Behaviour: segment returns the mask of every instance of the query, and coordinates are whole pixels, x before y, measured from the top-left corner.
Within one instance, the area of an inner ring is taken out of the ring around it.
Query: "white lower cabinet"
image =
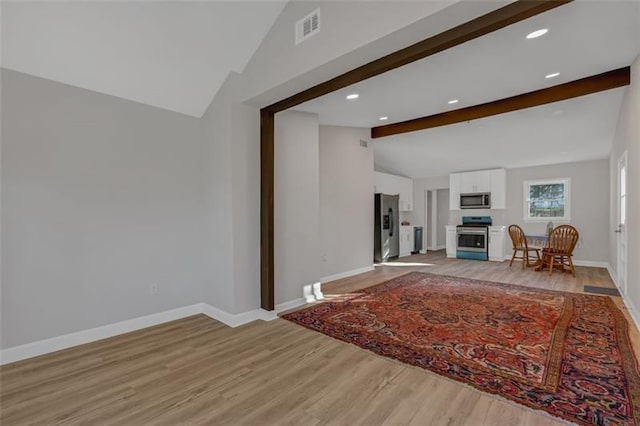
[[[509,247],[507,243],[507,237],[506,226],[489,226],[489,240],[488,255],[490,261],[504,261],[506,253]]]
[[[400,252],[399,257],[409,256],[413,250],[414,246],[414,242],[413,227],[409,226],[400,226],[399,243],[399,250]]]
[[[456,258],[457,240],[457,234],[456,236],[457,228],[455,225],[445,225],[446,233],[446,251],[447,257],[452,258]]]

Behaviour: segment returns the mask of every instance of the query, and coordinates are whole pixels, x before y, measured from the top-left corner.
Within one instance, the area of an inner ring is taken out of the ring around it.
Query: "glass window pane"
[[[529,199],[532,200],[565,199],[565,189],[563,183],[554,183],[552,184],[538,184],[530,185],[529,192]]]
[[[620,221],[622,225],[626,225],[626,196],[622,196],[620,200]]]
[[[564,182],[553,182],[555,183],[534,184],[530,184],[528,188],[528,216],[532,218],[558,218],[565,217],[565,212],[566,190]]]
[[[621,195],[625,195],[626,193],[626,167],[622,167],[621,170],[620,181],[621,189],[620,187]]]

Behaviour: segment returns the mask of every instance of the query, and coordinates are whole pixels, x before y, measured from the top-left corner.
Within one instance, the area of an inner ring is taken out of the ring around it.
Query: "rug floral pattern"
[[[630,346],[626,320],[609,297],[553,291],[439,275],[413,272],[385,283],[283,316],[283,318],[382,355],[426,369],[485,391],[579,424],[618,425],[640,425],[640,379],[637,363]]]

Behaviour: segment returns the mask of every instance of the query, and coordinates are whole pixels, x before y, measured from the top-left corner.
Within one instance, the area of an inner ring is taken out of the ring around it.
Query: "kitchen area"
[[[375,171],[374,261],[378,263],[427,251],[446,249],[446,257],[475,260],[503,261],[510,255],[511,247],[507,235],[505,219],[501,213],[506,208],[506,169],[492,169],[488,170],[455,173],[426,185],[420,180]],[[442,245],[437,245],[438,236],[442,241]]]

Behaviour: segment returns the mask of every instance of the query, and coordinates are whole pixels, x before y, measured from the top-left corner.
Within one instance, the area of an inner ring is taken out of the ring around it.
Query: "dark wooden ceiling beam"
[[[288,109],[303,103],[391,70],[435,54],[518,22],[568,3],[573,0],[519,0],[472,20],[361,66],[341,75],[310,88],[271,105],[265,108],[275,113]]]
[[[547,88],[486,103],[405,121],[371,128],[371,138],[378,138],[453,124],[510,112],[560,101],[582,96],[628,85],[630,84],[630,67],[622,68]]]

